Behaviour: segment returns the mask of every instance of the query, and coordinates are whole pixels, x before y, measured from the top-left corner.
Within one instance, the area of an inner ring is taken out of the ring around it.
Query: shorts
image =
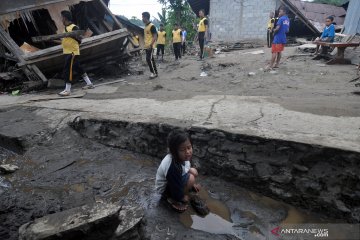
[[[279,53],[283,51],[285,46],[285,44],[272,44],[272,53]]]
[[[187,184],[190,176],[189,172],[183,175],[182,176],[182,182],[184,188]]]

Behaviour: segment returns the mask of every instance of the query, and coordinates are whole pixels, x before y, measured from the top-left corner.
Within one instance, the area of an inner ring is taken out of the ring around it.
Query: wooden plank
[[[42,81],[44,82],[42,83],[47,83],[48,81],[46,77],[45,76],[36,65],[30,65],[30,66],[35,74],[37,74]]]
[[[123,26],[120,22],[110,10],[102,0],[99,1],[99,2],[105,10],[111,17],[116,24],[119,28],[123,28]]]
[[[42,36],[36,36],[31,38],[33,42],[38,43],[36,42],[41,42],[55,40],[67,37],[77,37],[82,35],[86,32],[83,30],[78,30],[70,32],[69,32],[57,34]]]
[[[16,57],[19,63],[24,63],[25,61],[23,55],[23,53],[19,47],[6,31],[1,27],[0,28],[0,42]]]
[[[118,80],[117,80],[109,82],[97,84],[95,84],[95,87],[107,85],[113,84],[121,82],[125,82],[125,79],[120,79]]]
[[[83,40],[80,46],[80,51],[81,53],[82,49],[87,47],[90,45],[96,45],[97,42],[100,42],[113,37],[119,38],[128,36],[130,34],[125,30],[127,29],[118,29],[120,30],[112,31],[112,32],[99,35],[88,38],[83,39]],[[44,49],[31,53],[26,54],[25,57],[26,60],[30,60],[35,59],[41,57],[45,57],[51,54],[62,53],[62,49],[60,45],[52,47],[45,49]]]
[[[360,46],[360,43],[337,43],[321,42],[312,42],[315,44],[323,46],[336,47],[356,47]]]

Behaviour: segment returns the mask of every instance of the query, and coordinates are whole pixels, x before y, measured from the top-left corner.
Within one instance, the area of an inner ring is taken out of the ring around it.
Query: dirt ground
[[[329,116],[360,116],[359,88],[355,87],[356,82],[348,83],[358,75],[354,65],[324,65],[325,61],[318,61],[312,60],[312,56],[301,56],[296,47],[287,47],[284,52],[280,67],[276,72],[271,73],[262,71],[270,60],[270,49],[266,48],[242,50],[219,54],[202,62],[196,60],[195,56],[186,56],[177,63],[172,56],[166,56],[165,63],[159,62],[159,78],[152,80],[148,80],[149,71],[144,62],[131,63],[143,68],[145,75],[133,75],[123,78],[129,83],[123,84],[116,84],[111,86],[120,86],[115,91],[112,87],[108,92],[89,91],[85,98],[94,99],[105,99],[130,97],[141,98],[150,98],[164,100],[184,99],[199,95],[225,95],[248,96],[262,96],[291,110]],[[207,77],[200,77],[201,72],[206,72]],[[263,51],[263,54],[251,54]],[[251,71],[254,75],[248,75]]]
[[[40,118],[42,107],[16,106],[2,106],[0,117],[2,122],[1,131],[11,133],[14,138],[26,136],[33,139],[33,143],[27,146],[23,155],[16,154],[3,148],[0,149],[1,162],[22,166],[20,170],[13,174],[0,177],[0,239],[17,239],[17,231],[19,226],[35,218],[85,204],[89,202],[106,201],[140,204],[146,211],[145,236],[149,239],[265,239],[268,223],[275,224],[286,222],[298,223],[311,221],[316,222],[327,222],[334,221],[295,209],[290,206],[252,193],[215,177],[203,177],[204,194],[214,202],[213,211],[222,216],[222,220],[210,218],[211,223],[227,225],[230,221],[240,227],[224,232],[197,231],[188,228],[191,212],[180,216],[159,205],[158,196],[153,195],[153,186],[156,169],[161,159],[155,159],[147,156],[105,146],[99,143],[80,137],[78,133],[65,124],[63,120],[74,112],[52,109],[57,113],[50,118]],[[295,47],[288,47],[285,52],[279,69],[272,73],[262,71],[270,58],[270,50],[266,48],[244,50],[218,54],[213,58],[198,62],[194,56],[187,56],[175,63],[172,56],[166,56],[166,61],[159,64],[159,78],[152,80],[148,80],[149,70],[143,61],[134,59],[130,64],[138,70],[143,70],[145,74],[123,76],[124,81],[89,90],[82,99],[95,99],[147,98],[165,101],[185,99],[201,95],[261,96],[290,110],[321,115],[340,117],[360,117],[360,91],[351,80],[357,77],[355,67],[351,65],[341,65],[329,66],[320,61],[313,61],[310,56],[299,56]],[[59,90],[43,90],[39,94],[52,93],[56,94]],[[79,92],[82,84],[75,84],[74,93]],[[264,50],[264,54],[252,54],[260,50]],[[117,79],[109,77],[104,82]],[[207,76],[199,76],[204,71]],[[200,226],[194,229],[202,230]],[[95,84],[102,83],[96,80]],[[44,125],[53,126],[48,128]]]

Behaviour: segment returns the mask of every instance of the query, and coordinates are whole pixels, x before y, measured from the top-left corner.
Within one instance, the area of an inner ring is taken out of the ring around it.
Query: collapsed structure
[[[16,75],[20,72],[26,75],[29,80],[39,82],[39,84],[43,84],[56,73],[61,72],[63,66],[62,47],[56,43],[46,40],[47,35],[61,34],[64,29],[61,18],[60,12],[64,10],[71,11],[75,22],[81,29],[85,30],[84,38],[80,46],[81,52],[81,61],[85,63],[87,70],[103,65],[104,63],[122,61],[130,56],[133,51],[139,51],[131,36],[132,35],[127,28],[127,22],[123,20],[120,22],[118,17],[114,16],[108,7],[109,0],[45,0],[41,1],[35,0],[3,0],[0,7],[0,73],[0,79],[11,79],[12,74]],[[136,36],[141,34],[141,30],[129,24],[131,31],[135,31]],[[33,40],[40,39],[40,42]]]

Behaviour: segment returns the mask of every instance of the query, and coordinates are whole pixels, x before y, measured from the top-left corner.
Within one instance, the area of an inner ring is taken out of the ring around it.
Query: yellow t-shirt
[[[66,37],[62,39],[62,42],[63,54],[69,54],[80,55],[80,47],[78,42],[73,38],[70,37]],[[63,32],[72,32],[74,27],[76,27],[76,25],[74,24],[72,24],[65,27],[67,29]]]
[[[198,30],[198,32],[205,32],[206,30],[205,20],[206,22],[207,18],[204,17],[204,18],[201,19],[199,23]]]
[[[155,27],[152,23],[148,23],[144,29],[144,33],[145,39],[144,38],[145,45],[145,49],[153,48],[155,46],[151,46],[151,44],[153,40],[153,34],[151,28],[152,30],[152,27],[156,28]],[[157,29],[153,30],[156,35],[156,30]]]
[[[172,31],[173,37],[173,43],[180,43],[182,42],[181,33],[181,29],[177,29],[179,30],[174,30]]]
[[[158,31],[158,35],[157,44],[160,44],[165,45],[166,41],[166,32],[164,31]]]

